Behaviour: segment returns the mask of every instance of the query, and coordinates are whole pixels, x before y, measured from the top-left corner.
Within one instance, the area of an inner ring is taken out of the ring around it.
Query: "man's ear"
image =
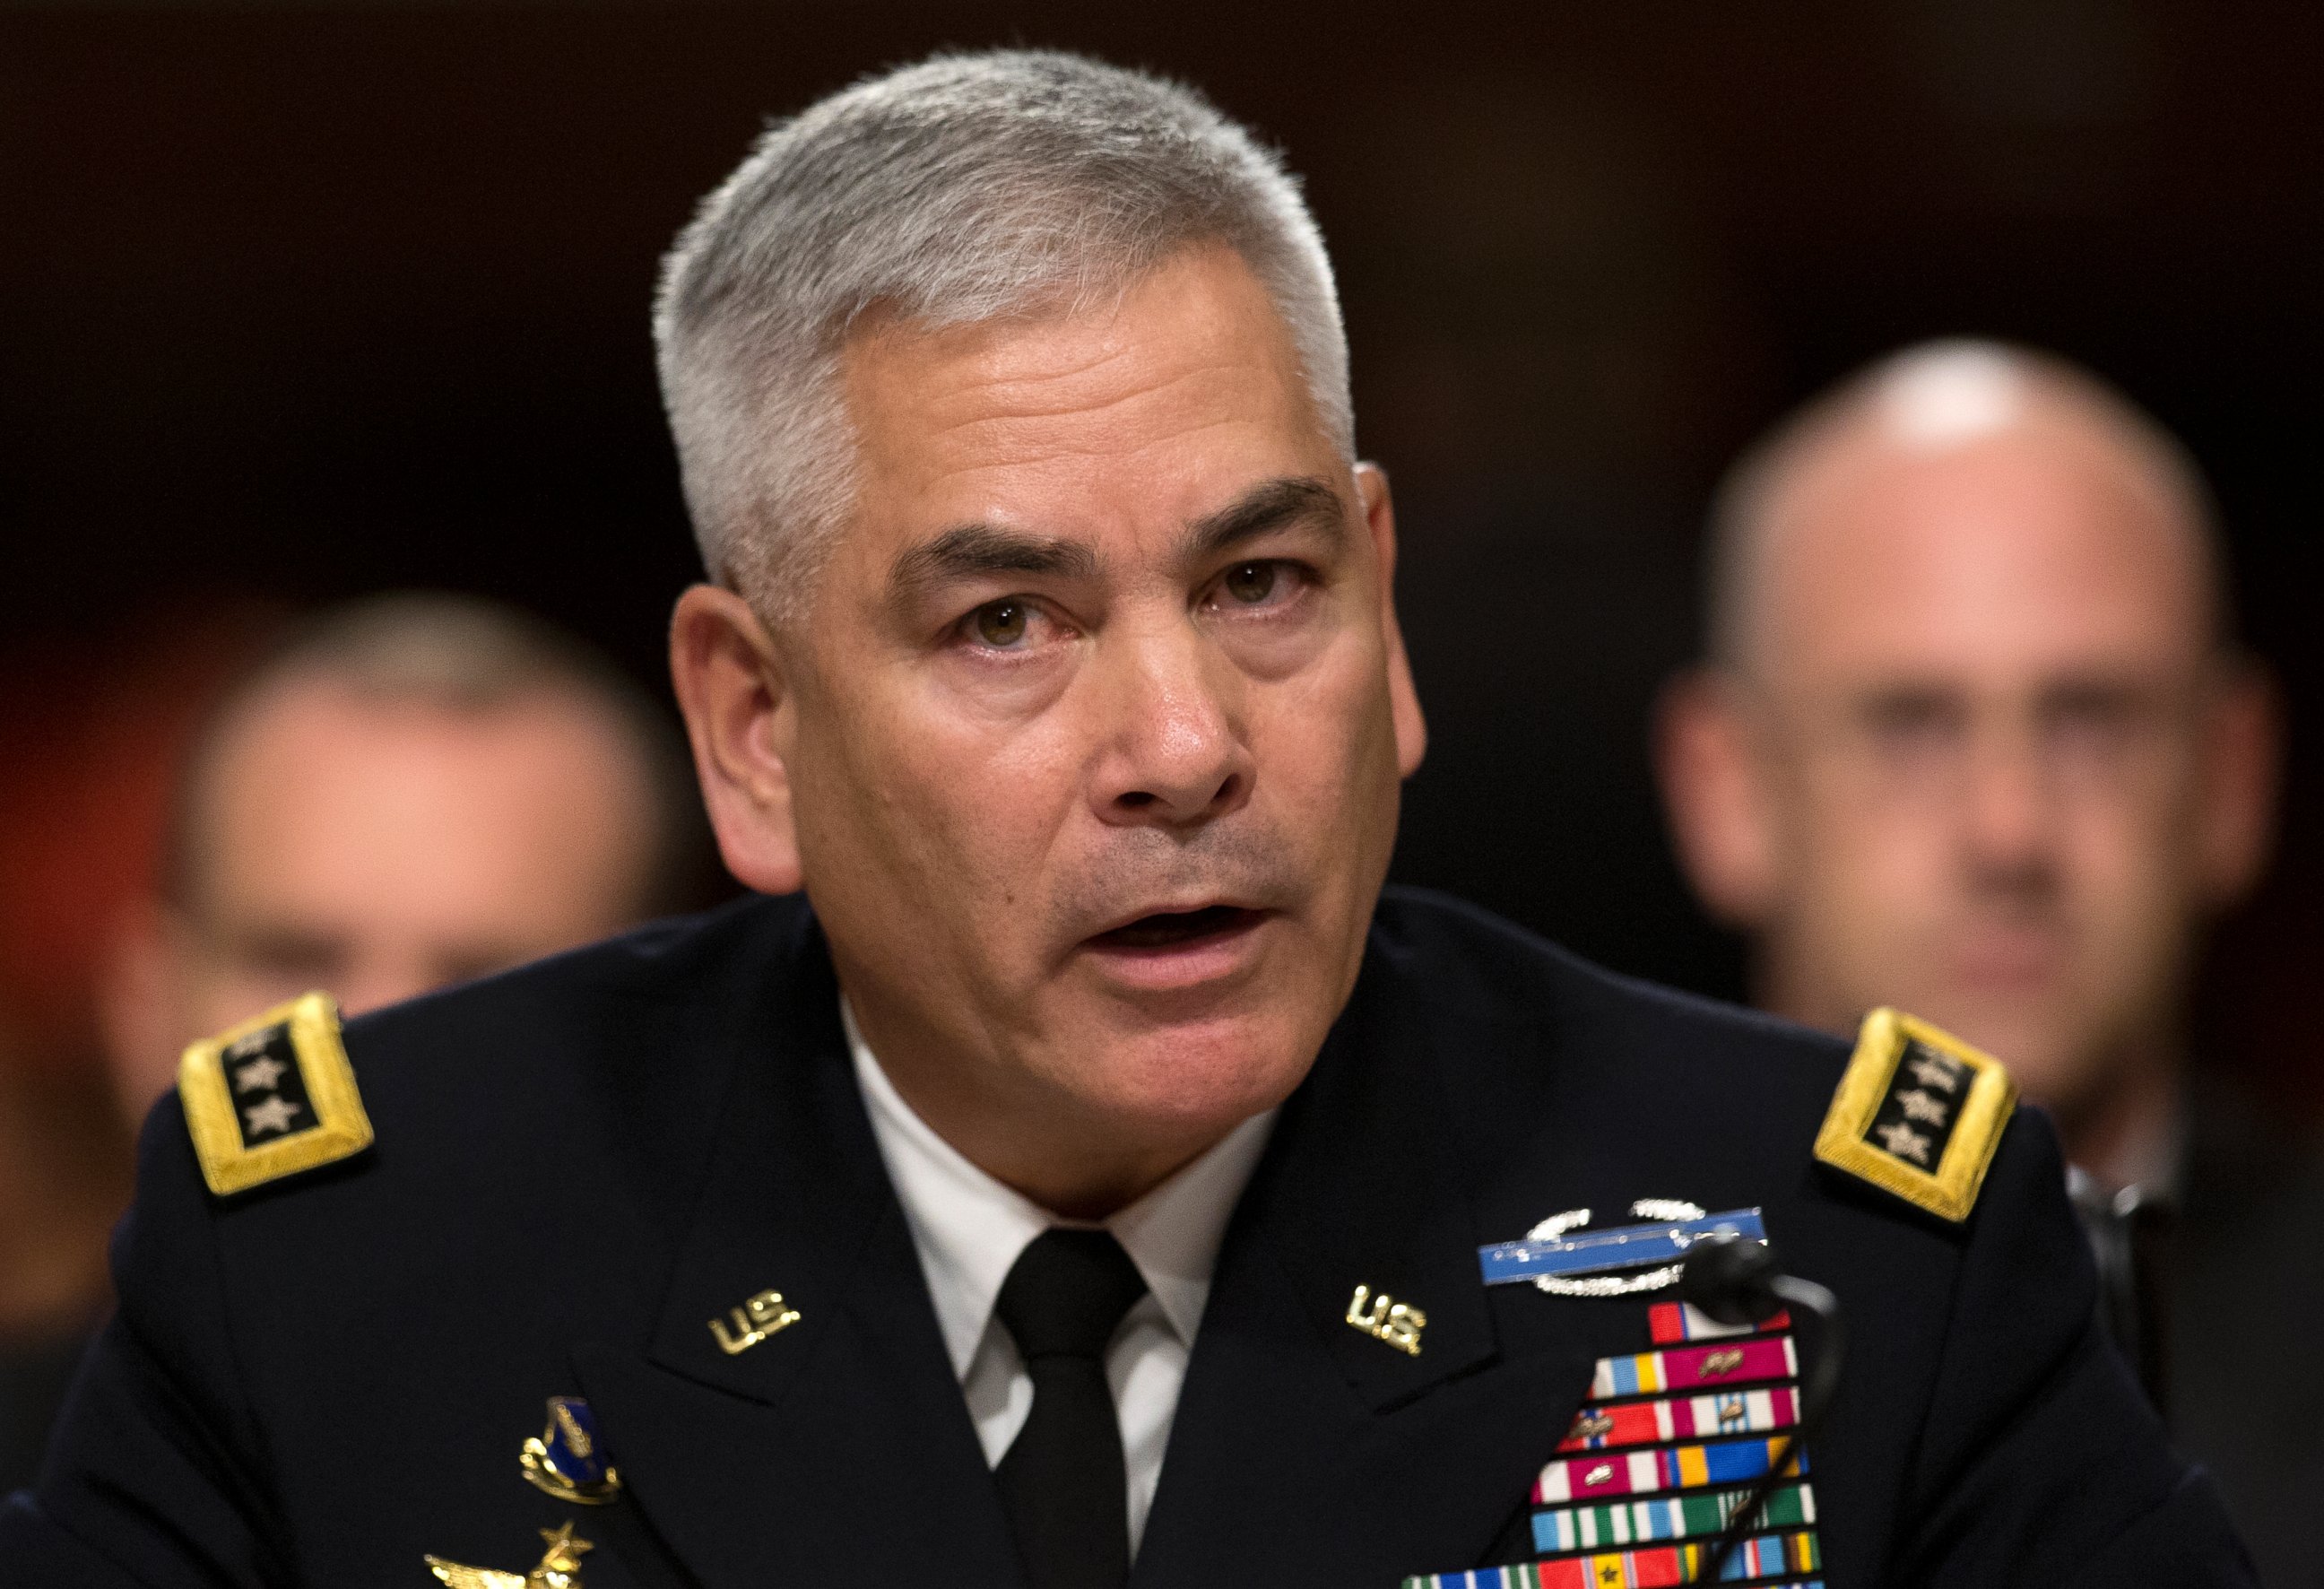
[[[790,893],[803,886],[788,757],[793,740],[795,701],[777,649],[749,604],[731,590],[697,584],[680,595],[669,630],[673,687],[684,716],[699,781],[724,864],[743,884],[765,893]]]
[[[1426,730],[1395,607],[1394,587],[1397,550],[1394,509],[1386,474],[1377,464],[1358,463],[1354,478],[1379,568],[1380,621],[1386,646],[1391,713],[1400,774],[1408,779],[1420,766],[1426,749]]]
[[[1737,682],[1712,669],[1696,669],[1676,676],[1666,684],[1657,704],[1655,730],[1656,768],[1679,860],[1708,912],[1729,925],[1747,929],[1763,925],[1774,909],[1779,883],[1775,824]]]
[[[2282,724],[2279,695],[2273,676],[2256,661],[2242,660],[2229,665],[2212,703],[2199,753],[2198,860],[2200,887],[2206,905],[2217,910],[2234,904],[2256,884],[2273,851],[2281,773]]]

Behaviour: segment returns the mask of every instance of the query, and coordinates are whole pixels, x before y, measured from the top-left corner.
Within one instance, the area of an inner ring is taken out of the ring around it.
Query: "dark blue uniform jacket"
[[[0,1508],[0,1584],[74,1586],[429,1585],[422,1553],[521,1573],[540,1556],[540,1529],[568,1521],[597,1547],[581,1561],[586,1589],[1018,1583],[1007,1528],[853,1079],[821,931],[798,900],[755,900],[354,1021],[345,1035],[377,1137],[359,1157],[226,1199],[206,1192],[182,1119],[166,1101],[144,1131],[138,1199],[115,1250],[120,1308],[86,1366],[37,1491]],[[1528,1557],[1527,1495],[1603,1357],[1641,1350],[1646,1305],[1480,1284],[1477,1252],[1560,1210],[1683,1198],[1716,1210],[1757,1206],[1785,1266],[1837,1291],[1855,1339],[1831,1422],[1810,1449],[1823,1566],[1828,1585],[2245,1584],[2249,1574],[2207,1481],[2181,1464],[2093,1321],[2093,1277],[2045,1119],[2019,1112],[1969,1220],[1950,1225],[1812,1160],[1811,1146],[1846,1058],[1831,1039],[1607,975],[1467,907],[1393,891],[1382,901],[1354,996],[1280,1122],[1225,1236],[1134,1584],[1367,1587]],[[552,1394],[586,1397],[625,1486],[613,1505],[582,1509],[522,1483],[516,1455]],[[1425,1309],[1422,1352],[1410,1356],[1345,1320],[1358,1284]],[[707,1324],[772,1288],[801,1317],[752,1349],[729,1355]]]

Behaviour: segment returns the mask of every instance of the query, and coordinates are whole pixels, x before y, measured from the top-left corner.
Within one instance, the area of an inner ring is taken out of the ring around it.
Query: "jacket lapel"
[[[1481,1231],[1474,1187],[1501,1179],[1497,1167],[1471,1163],[1445,1100],[1465,1056],[1545,1043],[1534,1027],[1434,1006],[1400,980],[1391,958],[1376,947],[1357,991],[1305,1085],[1289,1104],[1227,1236],[1133,1582],[1393,1583],[1398,1575],[1481,1566],[1520,1513],[1529,1483],[1569,1424],[1596,1359],[1637,1328],[1628,1312],[1480,1282],[1476,1248],[1522,1231]],[[1367,1318],[1383,1293],[1425,1313],[1415,1356],[1347,1320],[1357,1286],[1367,1287]]]
[[[1480,1285],[1476,1247],[1522,1233],[1480,1222],[1513,1219],[1508,1167],[1478,1162],[1453,1106],[1465,1058],[1499,1051],[1555,1056],[1539,1027],[1500,1012],[1440,1007],[1376,942],[1353,999],[1279,1123],[1224,1241],[1133,1583],[1371,1583],[1486,1564],[1522,1513],[1528,1483],[1570,1423],[1596,1356],[1637,1348],[1637,1310]],[[826,952],[809,924],[732,1024],[728,1080],[695,1215],[681,1236],[650,1342],[579,1346],[574,1366],[627,1486],[623,1501],[592,1520],[640,1583],[735,1589],[771,1583],[927,1578],[1004,1586],[1021,1582],[1005,1522],[853,1076]],[[1346,1321],[1356,1286],[1423,1310],[1416,1356]],[[709,1323],[769,1289],[800,1316],[738,1353],[724,1351]],[[1526,1219],[1588,1197],[1553,1165],[1525,1172]]]
[[[1007,1585],[1018,1577],[1004,1518],[934,1317],[914,1248],[865,1117],[837,1014],[837,993],[819,933],[808,927],[731,1034],[732,1073],[697,1208],[681,1240],[653,1335],[643,1352],[604,1343],[577,1348],[574,1364],[627,1489],[601,1525],[633,1572],[649,1583],[691,1580],[713,1589],[798,1582],[867,1582],[941,1571],[962,1581]],[[735,1320],[730,1312],[770,1290],[782,1298]]]

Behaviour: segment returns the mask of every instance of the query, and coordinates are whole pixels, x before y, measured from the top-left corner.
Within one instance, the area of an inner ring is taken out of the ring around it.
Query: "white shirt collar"
[[[1067,1224],[978,1168],[928,1126],[897,1092],[866,1043],[844,997],[841,1012],[860,1086],[884,1162],[907,1216],[955,1374],[964,1379],[989,1324],[1001,1286],[1026,1245],[1051,1225]],[[1216,1257],[1231,1215],[1271,1133],[1276,1110],[1248,1119],[1172,1177],[1104,1223],[1136,1264],[1174,1334],[1190,1350],[1205,1305]]]

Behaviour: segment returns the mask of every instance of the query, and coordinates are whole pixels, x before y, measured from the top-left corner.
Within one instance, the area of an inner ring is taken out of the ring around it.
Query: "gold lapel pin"
[[[728,1355],[739,1354],[800,1320],[800,1311],[787,1305],[781,1292],[770,1289],[753,1296],[730,1310],[726,1319],[712,1318],[707,1325],[721,1350]]]
[[[520,1466],[528,1483],[559,1500],[585,1505],[604,1505],[614,1501],[621,1488],[620,1475],[606,1459],[592,1410],[583,1398],[559,1396],[548,1399],[547,1424],[541,1436],[526,1438],[520,1451]]]
[[[1413,1357],[1421,1353],[1421,1335],[1427,1321],[1425,1313],[1418,1307],[1395,1300],[1385,1291],[1374,1295],[1367,1285],[1358,1285],[1355,1289],[1344,1320],[1352,1326]]]
[[[539,1530],[548,1547],[540,1563],[525,1575],[465,1566],[429,1554],[423,1557],[432,1575],[449,1589],[582,1589],[579,1557],[595,1547],[591,1542],[575,1536],[571,1522],[554,1529]]]

